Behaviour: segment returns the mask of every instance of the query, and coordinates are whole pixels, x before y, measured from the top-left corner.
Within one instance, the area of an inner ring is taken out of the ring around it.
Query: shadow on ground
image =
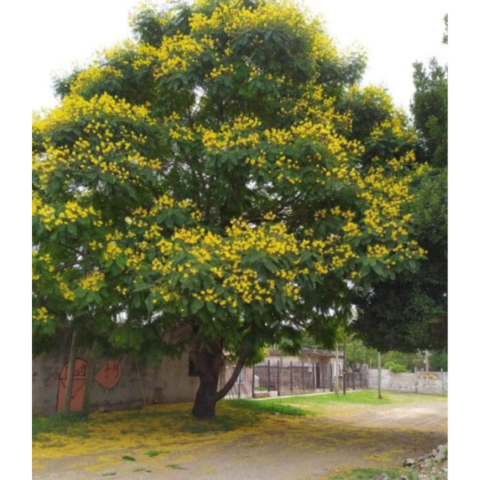
[[[356,393],[348,402],[332,397],[324,401],[317,397],[284,399],[280,402],[268,401],[262,408],[241,402],[224,402],[219,405],[217,419],[201,423],[190,416],[191,405],[154,406],[141,411],[94,414],[88,421],[41,417],[34,419],[34,440],[33,445],[34,479],[68,478],[74,480],[99,478],[189,480],[197,478],[238,480],[242,479],[315,480],[352,468],[397,467],[407,457],[416,457],[447,441],[447,402],[441,398],[387,395],[383,403],[374,402],[374,392]]]

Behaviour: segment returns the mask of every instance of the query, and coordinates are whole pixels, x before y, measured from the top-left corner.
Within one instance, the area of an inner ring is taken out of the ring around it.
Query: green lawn
[[[315,413],[320,413],[331,407],[341,404],[353,404],[379,407],[390,404],[403,404],[417,402],[447,401],[446,397],[440,396],[407,394],[403,394],[387,392],[382,394],[382,399],[378,399],[378,395],[376,391],[368,390],[349,392],[345,395],[339,394],[302,395],[293,397],[250,400],[251,399],[229,400],[225,401],[231,406],[267,413],[295,416],[305,415]]]

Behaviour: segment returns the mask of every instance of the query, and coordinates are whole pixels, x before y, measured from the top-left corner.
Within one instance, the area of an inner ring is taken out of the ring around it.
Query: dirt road
[[[447,441],[447,401],[413,402],[403,405],[394,404],[380,407],[346,404],[330,407],[328,414],[302,417],[290,417],[279,415],[269,415],[259,424],[247,425],[236,433],[198,436],[198,442],[190,441],[173,449],[168,449],[152,458],[145,455],[146,445],[106,453],[101,451],[86,456],[39,459],[33,476],[34,480],[59,479],[83,480],[104,478],[142,480],[187,480],[198,479],[221,480],[318,480],[347,468],[400,466],[406,457],[418,457]],[[131,456],[136,461],[121,459],[125,454]]]

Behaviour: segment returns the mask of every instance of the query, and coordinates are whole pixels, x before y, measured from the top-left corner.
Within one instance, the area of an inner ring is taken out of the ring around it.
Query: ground
[[[88,421],[79,418],[67,420],[57,417],[35,417],[33,437],[33,480],[62,479],[80,480],[96,478],[186,480],[196,479],[267,480],[373,479],[368,469],[398,469],[406,457],[416,458],[447,442],[447,402],[445,397],[384,393],[384,400],[378,400],[374,391],[350,392],[346,396],[330,394],[263,400],[237,400],[220,402],[216,419],[207,422],[196,420],[189,415],[191,404],[154,406],[138,411],[93,414]]]

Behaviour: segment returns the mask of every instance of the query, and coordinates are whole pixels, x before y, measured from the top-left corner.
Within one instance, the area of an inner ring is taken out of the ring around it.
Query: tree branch
[[[73,261],[59,266],[54,270],[58,271],[61,271],[74,266],[79,265],[79,262],[77,261]]]
[[[222,399],[231,389],[235,383],[239,376],[246,362],[249,353],[249,349],[245,349],[240,355],[234,370],[231,377],[225,384],[217,393],[215,397],[217,401]]]

